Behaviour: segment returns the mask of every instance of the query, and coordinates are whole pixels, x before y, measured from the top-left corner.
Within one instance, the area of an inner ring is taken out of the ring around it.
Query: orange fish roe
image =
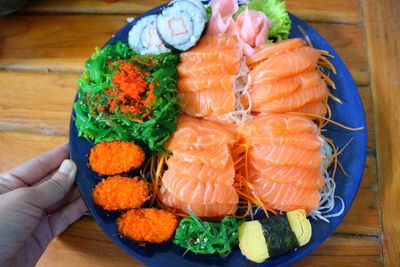
[[[128,211],[120,216],[117,221],[118,229],[121,235],[138,242],[142,242],[161,243],[169,240],[174,233],[178,223],[178,218],[171,213],[163,210],[152,208],[147,208],[145,209],[136,209]]]
[[[120,65],[119,71],[113,76],[112,81],[115,86],[119,88],[120,94],[119,92],[119,97],[122,101],[131,100],[140,101],[141,99],[140,94],[145,93],[148,83],[144,80],[144,76],[141,69],[137,66],[130,62],[127,62]]]
[[[106,90],[105,94],[111,97],[107,104],[110,112],[114,112],[117,107],[120,106],[120,111],[123,113],[139,114],[143,118],[147,117],[155,99],[154,91],[155,87],[152,83],[147,82],[145,78],[149,76],[149,74],[145,72],[138,66],[130,62],[121,60],[112,65],[118,67],[118,71],[113,75],[112,82],[114,86]]]
[[[94,171],[102,175],[114,175],[123,173],[127,172],[133,168],[137,168],[141,166],[145,159],[145,154],[141,147],[132,142],[122,141],[114,141],[110,142],[101,142],[97,144],[91,149],[88,157],[89,165],[92,169]]]
[[[104,209],[110,211],[120,210],[124,210],[132,208],[138,208],[142,206],[150,197],[148,193],[149,189],[148,183],[142,180],[138,180],[137,178],[130,178],[122,176],[113,176],[103,180],[96,185],[92,193],[92,197],[95,203]]]

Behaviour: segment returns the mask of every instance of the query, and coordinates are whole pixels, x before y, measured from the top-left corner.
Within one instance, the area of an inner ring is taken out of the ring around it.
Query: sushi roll
[[[310,241],[312,233],[311,222],[306,218],[306,214],[305,210],[294,210],[278,216],[258,221],[250,221],[242,223],[238,229],[239,246],[242,253],[248,259],[259,264],[269,258],[278,256],[293,251],[297,248],[305,245]]]
[[[199,40],[204,30],[207,20],[207,14],[204,6],[199,0],[174,0],[157,17],[157,30],[160,37],[166,45],[176,50],[185,51],[194,46]]]
[[[128,42],[131,49],[138,53],[142,55],[149,54],[154,54],[167,53],[172,50],[168,49],[158,35],[156,25],[157,15],[150,15],[139,20],[132,28],[129,33]]]
[[[202,10],[203,16],[206,21],[207,19],[207,12],[203,3],[199,0],[173,0],[175,1],[171,1],[171,5],[177,2],[189,2],[195,5],[201,10]]]

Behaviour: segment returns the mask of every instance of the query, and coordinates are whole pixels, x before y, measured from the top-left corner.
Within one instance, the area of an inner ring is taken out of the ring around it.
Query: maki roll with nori
[[[194,46],[199,40],[204,30],[207,20],[207,14],[204,6],[199,0],[174,0],[157,16],[157,30],[161,40],[169,47],[181,51],[185,51]]]
[[[128,42],[131,49],[137,53],[142,55],[149,54],[157,54],[170,52],[171,50],[167,48],[163,42],[160,38],[157,32],[156,23],[157,15],[150,15],[139,20],[132,28],[129,33]]]
[[[285,214],[258,221],[250,221],[242,223],[238,230],[239,246],[243,255],[248,259],[254,262],[260,263],[269,258],[278,256],[292,251],[301,246],[305,245],[310,241],[312,233],[311,225],[309,221],[306,217],[306,212],[302,210],[289,211]]]

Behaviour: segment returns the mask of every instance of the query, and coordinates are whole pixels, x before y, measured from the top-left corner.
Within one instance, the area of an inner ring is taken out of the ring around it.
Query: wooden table
[[[343,58],[359,87],[368,120],[368,153],[365,174],[357,198],[343,222],[333,235],[318,249],[297,265],[301,266],[397,266],[400,262],[400,189],[400,148],[398,135],[400,131],[400,101],[399,62],[400,46],[396,43],[400,38],[400,10],[395,0],[302,0],[288,0],[287,5],[290,11],[312,24],[333,46]],[[68,139],[68,125],[72,101],[76,91],[76,79],[82,71],[84,62],[96,46],[100,46],[117,30],[126,23],[126,16],[134,16],[162,3],[162,0],[134,0],[130,1],[106,0],[102,1],[90,0],[35,0],[18,13],[0,19],[0,171],[4,171],[13,166]],[[141,265],[119,249],[108,239],[90,217],[84,217],[51,243],[40,261],[38,266],[137,266]]]

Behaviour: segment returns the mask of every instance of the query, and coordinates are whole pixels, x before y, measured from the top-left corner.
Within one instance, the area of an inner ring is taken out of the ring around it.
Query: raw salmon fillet
[[[253,109],[259,112],[274,113],[285,113],[293,111],[300,109],[310,103],[317,102],[326,102],[328,97],[328,90],[325,81],[321,80],[319,84],[313,87],[308,87],[301,90],[298,90],[290,95],[268,101],[261,103],[253,103]]]
[[[251,77],[255,80],[262,79],[278,79],[290,77],[301,73],[305,71],[310,71],[316,69],[318,60],[321,55],[319,51],[313,48],[309,47],[301,47],[301,48],[271,57],[257,65],[250,73]]]
[[[177,149],[173,149],[174,156],[184,161],[194,163],[202,163],[212,168],[225,168],[231,166],[233,167],[233,162],[231,154],[231,150],[228,145],[224,145],[220,146],[216,146],[205,149],[196,149],[190,150],[182,148]]]
[[[209,181],[201,181],[197,179],[193,179],[192,177],[186,177],[178,176],[170,170],[164,172],[162,179],[162,184],[179,199],[184,202],[188,203],[199,204],[210,204],[214,203],[227,204],[238,204],[238,196],[233,186],[229,186],[223,185]]]
[[[242,50],[242,46],[238,40],[236,36],[231,35],[227,34],[210,34],[202,37],[198,43],[194,47],[187,51],[180,54],[181,60],[191,60],[189,61],[198,60],[221,61],[240,60],[243,55]]]
[[[323,172],[321,166],[325,157],[322,151],[323,140],[320,136],[319,128],[308,118],[301,116],[278,114],[273,115],[260,115],[246,122],[240,131],[240,142],[249,146],[247,157],[248,163],[247,168],[248,178],[254,188],[254,193],[260,197],[266,204],[273,208],[284,211],[288,211],[299,208],[309,210],[315,208],[319,205],[320,195],[319,190],[324,184]]]
[[[224,121],[225,115],[235,110],[236,99],[235,98],[235,90],[238,85],[239,72],[244,64],[242,46],[236,36],[232,36],[227,34],[219,34],[215,35],[206,35],[191,49],[185,52],[180,55],[180,63],[178,66],[178,72],[179,76],[178,83],[178,92],[180,99],[180,106],[186,114],[196,117],[206,117],[210,120]]]
[[[294,39],[289,39],[273,44],[264,45],[264,46],[255,49],[255,51],[253,55],[247,58],[247,65],[251,65],[255,63],[269,58],[275,55],[277,55],[294,50],[298,48],[306,46],[306,44],[304,40],[299,38],[292,38]]]
[[[171,193],[163,186],[160,189],[158,196],[162,203],[170,207],[174,207],[174,208],[182,211],[187,213],[191,211],[198,216],[206,218],[218,217],[222,217],[228,214],[234,214],[237,209],[237,204],[222,204],[218,203],[206,204],[201,204],[187,203],[180,200]]]
[[[309,150],[295,146],[285,145],[257,145],[250,149],[249,155],[256,165],[265,165],[288,166],[296,166],[306,168],[316,168],[320,167],[323,160],[323,156],[320,149]]]
[[[243,97],[243,102],[248,108],[251,104],[251,111],[267,114],[277,113],[300,112],[324,116],[327,110],[326,104],[329,93],[326,83],[321,77],[317,69],[318,60],[321,56],[319,50],[306,46],[305,42],[300,39],[291,39],[273,44],[267,45],[257,50],[253,56],[247,59],[247,63],[253,63],[250,67],[251,70],[247,78],[250,83],[249,90],[249,98]]]
[[[298,133],[308,133],[319,134],[320,131],[316,125],[309,119],[305,117],[301,116],[290,115],[280,114],[276,114],[272,115],[264,115],[258,116],[253,119],[246,121],[245,126],[241,129],[242,137],[258,135],[286,135]]]
[[[209,90],[213,90],[218,91],[218,90],[227,91],[234,91],[235,76],[231,74],[215,74],[213,75],[208,75],[206,80],[203,76],[191,76],[187,78],[180,78],[177,85],[179,92],[197,92]]]
[[[294,111],[298,112],[303,113],[313,114],[321,116],[325,116],[325,115],[327,112],[327,108],[325,103],[318,101],[310,103],[309,103]]]
[[[261,169],[257,169],[258,166],[253,166],[250,160],[250,169],[249,179],[254,183],[259,182],[263,182],[260,180],[267,179],[275,182],[293,184],[299,187],[313,189],[318,189],[324,185],[324,180],[322,177],[321,169],[316,168],[316,169],[303,168],[288,166],[275,166],[271,165]]]
[[[167,147],[173,154],[167,161],[168,168],[164,173],[161,179],[162,186],[158,196],[161,202],[165,205],[186,212],[190,210],[200,217],[221,217],[226,215],[235,213],[238,205],[239,198],[233,185],[235,173],[234,164],[232,158],[232,147],[238,140],[236,129],[215,122],[183,115],[178,118],[177,123],[177,130],[168,142]]]
[[[197,77],[204,76],[208,76],[217,74],[222,73],[229,74],[233,75],[237,73],[239,68],[240,64],[236,59],[231,62],[224,63],[226,62],[210,62],[206,64],[201,61],[184,61],[179,64],[178,65],[179,78]]]
[[[265,180],[260,180],[253,183],[255,189],[255,193],[265,201],[276,209],[282,211],[291,211],[297,209],[304,209],[307,211],[318,207],[321,196],[319,190],[314,189],[310,189],[299,187],[294,184],[290,183],[283,183],[273,182],[263,179]]]
[[[307,71],[299,74],[288,78],[275,80],[266,80],[258,79],[253,81],[250,85],[249,92],[253,103],[262,103],[270,101],[279,98],[290,95],[299,90],[304,90],[305,88],[314,87],[321,84],[321,78],[319,74],[315,71]]]
[[[214,168],[210,167],[203,163],[195,162],[191,162],[185,161],[177,157],[172,157],[167,160],[167,165],[169,170],[171,170],[179,176],[184,177],[192,177],[201,181],[209,181],[221,184],[222,185],[232,185],[234,181],[235,172],[231,165],[224,168]]]
[[[321,147],[323,141],[321,137],[312,133],[298,133],[284,136],[280,135],[271,135],[267,138],[260,132],[258,133],[253,133],[253,135],[245,138],[245,142],[251,143],[252,145],[256,145],[261,146],[259,145],[276,146],[295,146],[307,150],[314,150]]]
[[[219,115],[223,116],[229,112],[234,111],[235,107],[235,94],[233,90],[223,91],[225,90],[206,90],[199,92],[179,92],[178,95],[181,99],[180,104],[181,107],[186,114],[195,117],[206,117],[215,115]]]
[[[218,123],[182,115],[177,120],[177,129],[170,140],[168,142],[168,148],[172,151],[179,149],[184,149],[188,150],[197,149],[207,149],[215,146],[232,145],[237,142],[238,138],[237,134],[233,131],[234,129],[226,127],[226,126]]]
[[[224,47],[228,47],[237,49],[238,48],[242,48],[242,46],[238,41],[236,36],[227,34],[205,34],[196,45],[196,49],[206,47],[207,49],[212,48],[216,46]]]

